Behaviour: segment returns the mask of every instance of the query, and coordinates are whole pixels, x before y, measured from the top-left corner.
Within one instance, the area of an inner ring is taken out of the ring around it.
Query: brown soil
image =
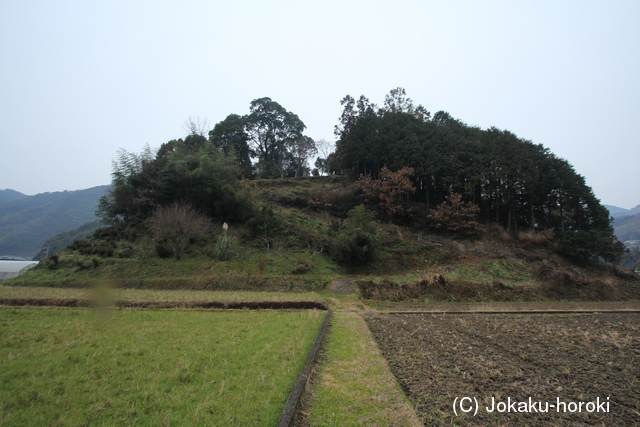
[[[541,312],[618,312],[622,311],[629,312],[640,312],[640,302],[614,301],[616,302],[511,302],[457,303],[423,303],[401,302],[378,302],[372,305],[382,311],[405,312],[442,313],[480,312],[487,313],[494,313]]]
[[[366,316],[367,322],[399,382],[418,411],[426,426],[513,426],[517,425],[574,426],[595,425],[638,426],[640,420],[640,313],[602,313],[594,314],[392,314]],[[549,402],[549,412],[487,412],[493,401],[509,403],[516,401]],[[465,397],[477,398],[479,410],[476,416],[455,416],[453,409],[454,400]],[[572,413],[556,410],[557,398],[562,402],[585,402],[582,412]],[[603,404],[609,398],[609,412],[588,412],[587,402],[597,402],[598,397]]]

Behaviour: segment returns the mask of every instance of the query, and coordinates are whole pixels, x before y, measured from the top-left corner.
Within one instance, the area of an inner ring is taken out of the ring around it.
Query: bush
[[[406,215],[406,209],[402,204],[403,197],[413,193],[417,190],[411,180],[414,173],[414,168],[406,167],[394,173],[385,166],[381,169],[379,179],[375,180],[370,176],[361,176],[356,183],[356,187],[363,192],[364,200],[373,203],[378,202],[389,217]]]
[[[367,211],[363,204],[349,211],[345,223],[332,242],[332,254],[338,263],[351,267],[359,267],[368,265],[375,260],[378,245],[377,224],[375,217],[375,213]]]
[[[155,247],[155,251],[158,257],[163,258],[168,258],[173,256],[173,253],[171,249],[161,242],[158,242]]]
[[[208,222],[206,217],[194,209],[191,205],[175,203],[169,206],[158,208],[148,222],[148,226],[156,243],[156,251],[161,258],[169,250],[176,259],[179,260],[189,245],[191,240],[206,232],[208,228]]]
[[[455,297],[455,289],[450,280],[446,275],[439,273],[435,273],[422,277],[418,281],[411,283],[397,283],[391,280],[383,279],[379,284],[372,281],[357,281],[356,283],[362,297],[366,299],[394,301],[402,301],[414,299],[422,299],[429,295],[438,297],[442,299]],[[458,286],[458,292],[465,287]]]
[[[434,209],[429,216],[436,225],[436,228],[441,228],[454,233],[470,236],[478,233],[480,225],[477,220],[477,216],[480,210],[478,206],[470,202],[463,202],[461,194],[452,194],[447,202],[444,202]]]
[[[269,204],[256,206],[254,210],[255,216],[246,221],[249,231],[250,238],[262,237],[266,238],[271,237],[279,233],[281,228],[280,222],[274,211],[273,206]]]
[[[237,242],[235,237],[227,234],[226,229],[223,234],[219,235],[213,248],[213,257],[221,261],[229,261],[233,257],[238,255],[237,246]]]
[[[551,229],[546,230],[537,232],[533,230],[530,230],[518,233],[518,238],[521,242],[528,243],[536,245],[546,246],[550,245],[553,241],[555,237],[555,230]]]
[[[67,247],[72,250],[76,250],[80,253],[86,255],[99,255],[109,257],[113,255],[115,248],[112,243],[99,240],[93,240],[89,241],[83,240],[77,240]]]
[[[624,245],[612,236],[612,231],[608,232],[604,232],[595,230],[583,231],[585,230],[575,231],[564,231],[559,242],[561,254],[572,260],[580,263],[584,263],[593,258],[597,257],[601,257],[608,262],[614,262],[619,261],[624,251]]]
[[[298,260],[295,265],[291,272],[291,274],[296,275],[300,275],[305,274],[310,271],[313,267],[313,263],[311,261],[307,260]]]

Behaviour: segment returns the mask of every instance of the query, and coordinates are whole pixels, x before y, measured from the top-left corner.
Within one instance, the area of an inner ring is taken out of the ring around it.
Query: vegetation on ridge
[[[97,231],[91,241],[76,241],[69,252],[48,259],[21,280],[45,284],[64,283],[70,287],[106,275],[119,287],[177,289],[257,289],[320,290],[337,274],[406,275],[419,282],[418,275],[461,260],[455,253],[474,254],[456,241],[493,242],[509,258],[530,260],[528,279],[533,280],[541,260],[550,260],[554,271],[564,268],[560,255],[584,265],[598,257],[614,263],[624,250],[614,237],[607,211],[567,161],[555,157],[548,149],[494,128],[486,130],[470,127],[441,111],[432,116],[423,106],[415,106],[400,88],[388,94],[384,107],[378,108],[362,96],[358,102],[347,96],[343,101],[344,110],[336,130],[338,138],[336,151],[318,162],[330,176],[311,176],[304,165],[314,149],[299,118],[268,98],[255,99],[247,116],[231,115],[208,131],[192,121],[187,138],[169,141],[155,152],[147,147],[139,154],[120,151],[113,163],[113,189],[101,200],[99,214],[111,226]],[[465,280],[448,274],[449,281]],[[483,249],[480,256],[491,254]]]

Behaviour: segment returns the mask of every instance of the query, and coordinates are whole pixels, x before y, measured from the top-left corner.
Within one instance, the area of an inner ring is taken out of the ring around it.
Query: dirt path
[[[353,278],[347,278],[343,277],[341,278],[337,278],[332,281],[332,294],[350,294],[353,292],[352,288],[352,284],[354,280]]]

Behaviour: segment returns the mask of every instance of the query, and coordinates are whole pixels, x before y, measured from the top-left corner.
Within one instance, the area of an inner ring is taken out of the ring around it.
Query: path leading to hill
[[[367,308],[352,291],[353,278],[338,278],[333,280],[331,290],[334,295],[327,299],[333,311],[330,329],[326,339],[319,366],[316,367],[315,376],[307,402],[302,408],[299,423],[300,427],[328,426],[371,426],[418,427],[423,426],[417,413],[400,387],[364,320],[363,314]]]
[[[332,281],[332,287],[331,289],[333,294],[352,294],[352,284],[355,278],[349,278],[343,277],[341,278],[337,278]]]

